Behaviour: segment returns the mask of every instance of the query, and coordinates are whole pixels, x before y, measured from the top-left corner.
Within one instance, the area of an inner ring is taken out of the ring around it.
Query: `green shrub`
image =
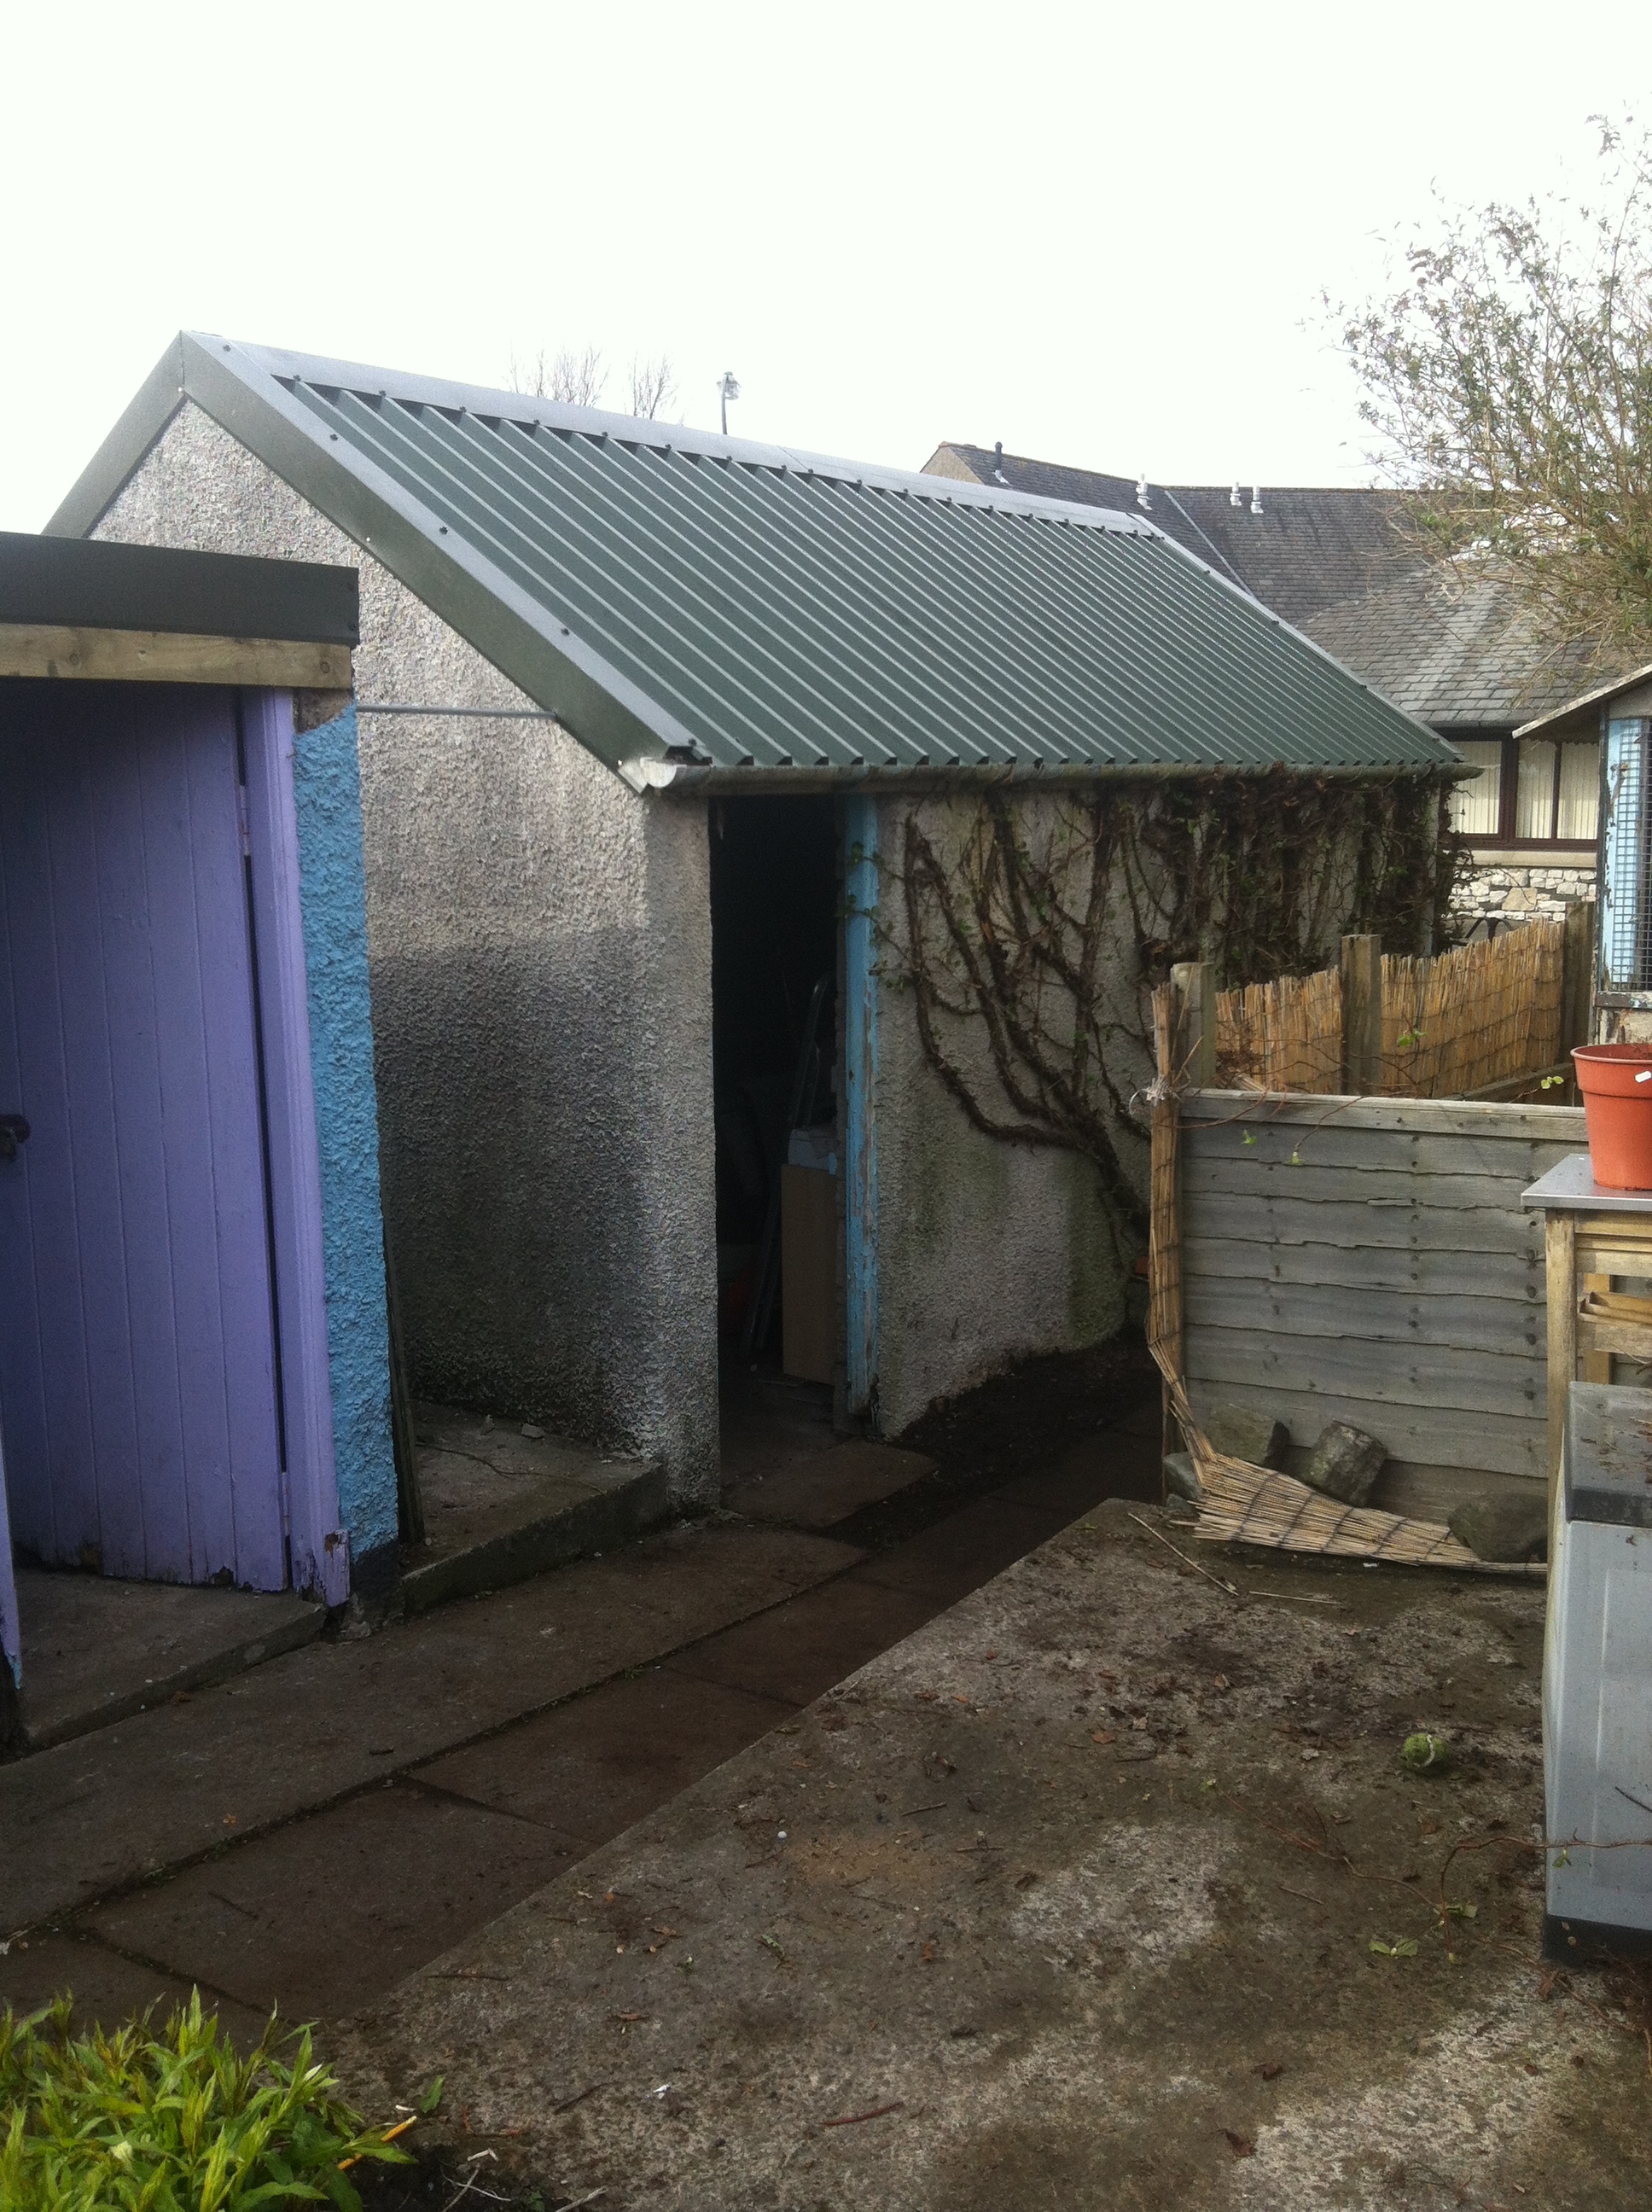
[[[273,2016],[257,2049],[240,2057],[195,1994],[155,2033],[149,2013],[112,2033],[73,2038],[70,1996],[23,2020],[0,2008],[0,2192],[3,2212],[213,2212],[324,2202],[355,2212],[361,2203],[340,2162],[364,2159],[411,2162],[337,2099],[334,2076],[313,2060],[309,2033],[286,2031]],[[290,2045],[289,2064],[276,2055]]]

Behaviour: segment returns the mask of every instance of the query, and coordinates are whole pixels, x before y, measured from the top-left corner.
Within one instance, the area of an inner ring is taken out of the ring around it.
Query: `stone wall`
[[[1539,918],[1563,919],[1569,902],[1595,898],[1596,872],[1594,860],[1568,854],[1563,861],[1534,860],[1528,853],[1488,853],[1477,856],[1473,872],[1462,886],[1453,910],[1469,922]]]
[[[356,653],[367,917],[384,1198],[415,1389],[425,1395],[534,1418],[600,1448],[661,1459],[679,1500],[715,1501],[718,1477],[709,908],[705,808],[642,801],[384,568],[199,410],[185,404],[111,507],[94,534],[120,540],[355,564],[361,574],[361,643]],[[464,708],[462,716],[374,715],[375,702]]]

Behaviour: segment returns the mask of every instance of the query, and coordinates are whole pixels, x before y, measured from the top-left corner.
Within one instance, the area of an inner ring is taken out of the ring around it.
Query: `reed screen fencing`
[[[1430,957],[1381,957],[1381,1040],[1374,1062],[1352,1080],[1344,1028],[1348,973],[1340,968],[1237,988],[1216,994],[1216,1081],[1224,1089],[1334,1095],[1350,1088],[1376,1095],[1417,1098],[1463,1097],[1550,1074],[1564,1061],[1570,1042],[1566,989],[1567,927],[1560,921],[1534,921],[1487,940]]]

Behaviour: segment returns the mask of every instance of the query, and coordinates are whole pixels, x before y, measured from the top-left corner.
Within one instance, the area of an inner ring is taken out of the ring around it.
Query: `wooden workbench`
[[[1551,1504],[1558,1485],[1570,1381],[1611,1383],[1613,1355],[1652,1367],[1652,1297],[1625,1292],[1616,1286],[1620,1280],[1652,1281],[1652,1193],[1609,1189],[1594,1182],[1588,1153],[1570,1155],[1522,1193],[1522,1206],[1544,1212],[1547,1315],[1547,1421]]]

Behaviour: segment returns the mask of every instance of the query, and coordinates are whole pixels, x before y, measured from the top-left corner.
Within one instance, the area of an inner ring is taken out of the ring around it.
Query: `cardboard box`
[[[783,1330],[782,1364],[787,1375],[822,1382],[832,1382],[836,1352],[835,1273],[837,1215],[835,1177],[827,1172],[787,1164],[781,1167],[781,1286]]]

